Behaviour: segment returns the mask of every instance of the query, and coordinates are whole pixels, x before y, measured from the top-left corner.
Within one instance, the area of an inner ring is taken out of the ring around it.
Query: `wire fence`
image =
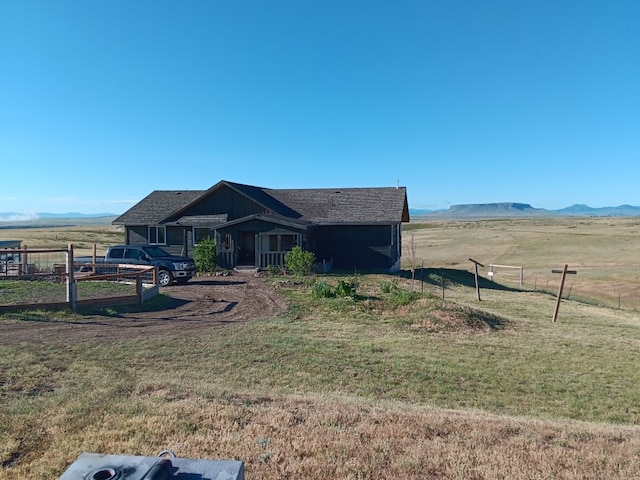
[[[67,249],[6,249],[0,251],[0,312],[36,308],[71,308],[75,310],[78,306],[100,306],[142,303],[156,295],[159,291],[157,284],[157,272],[155,267],[125,264],[73,263],[73,246],[69,245]]]

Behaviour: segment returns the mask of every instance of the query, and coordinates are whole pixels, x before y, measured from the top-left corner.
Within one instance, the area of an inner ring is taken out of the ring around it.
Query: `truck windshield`
[[[167,252],[162,249],[162,248],[154,246],[144,246],[143,249],[150,257],[164,257],[171,256]]]

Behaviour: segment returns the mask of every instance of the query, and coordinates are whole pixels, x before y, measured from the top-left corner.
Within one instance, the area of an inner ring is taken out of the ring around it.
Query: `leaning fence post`
[[[567,273],[568,274],[575,274],[578,272],[575,270],[568,270],[568,264],[565,264],[562,270],[556,269],[552,270],[552,273],[561,273],[562,275],[560,284],[556,303],[555,307],[552,321],[556,323],[557,319],[562,296],[562,294]]]
[[[478,274],[478,266],[480,266],[484,268],[484,265],[477,261],[469,257],[469,261],[473,262],[475,266],[475,284],[477,300],[481,302],[480,290]]]

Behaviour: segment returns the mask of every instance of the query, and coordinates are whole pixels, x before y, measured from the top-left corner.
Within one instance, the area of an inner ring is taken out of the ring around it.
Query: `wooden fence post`
[[[140,305],[144,302],[144,293],[142,281],[142,275],[139,271],[136,275],[136,292],[138,296]]]
[[[558,293],[557,299],[552,321],[556,323],[558,314],[562,296],[562,294],[567,273],[568,274],[575,274],[578,272],[574,270],[568,270],[568,266],[569,265],[565,264],[562,270],[552,270],[552,273],[561,273],[562,275]]]
[[[69,304],[71,308],[75,311],[77,307],[76,302],[76,297],[77,293],[75,280],[74,277],[74,257],[73,244],[68,244],[67,255],[67,264],[66,268],[67,272],[66,295],[66,300]]]
[[[28,267],[28,260],[27,247],[25,244],[24,249],[24,253],[21,257],[21,270],[17,273],[20,275],[25,275],[29,272],[27,271]]]
[[[469,257],[469,261],[473,262],[475,266],[475,283],[477,298],[478,301],[481,301],[480,294],[479,282],[478,273],[478,266],[480,266],[484,268],[484,265]]]

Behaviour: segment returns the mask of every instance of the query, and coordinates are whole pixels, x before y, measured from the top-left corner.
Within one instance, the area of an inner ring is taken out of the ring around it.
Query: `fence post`
[[[24,249],[24,255],[21,255],[21,271],[17,273],[21,275],[25,275],[29,272],[27,272],[28,259],[27,261],[28,256],[27,251],[27,247],[25,244]]]
[[[144,301],[143,289],[142,280],[142,275],[139,271],[136,275],[136,295],[137,293],[139,300],[139,302],[141,305]]]
[[[76,302],[76,285],[74,277],[74,261],[73,244],[68,244],[67,257],[67,263],[66,268],[67,272],[66,295],[66,300],[70,305],[75,312],[77,307]]]

